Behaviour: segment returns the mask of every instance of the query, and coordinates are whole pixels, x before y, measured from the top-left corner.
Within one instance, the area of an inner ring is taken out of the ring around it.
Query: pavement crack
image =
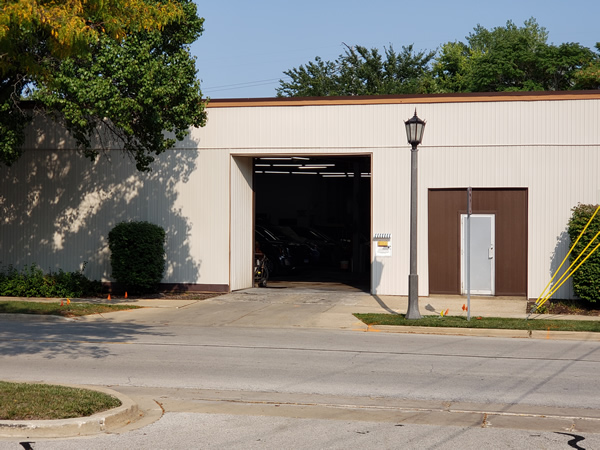
[[[181,306],[176,307],[176,309],[183,309],[196,304],[200,302],[202,300],[196,300],[189,303],[185,304]]]
[[[484,413],[483,419],[482,423],[481,428],[487,428],[490,424],[487,419],[488,419],[488,414],[486,413]]]
[[[571,447],[575,449],[581,450],[585,450],[585,448],[578,445],[579,444],[577,443],[586,439],[582,436],[570,433],[556,432],[554,433],[567,436],[572,437],[574,438],[566,443]]]
[[[260,308],[249,312],[239,317],[235,320],[229,323],[229,324],[233,324],[238,321],[252,314],[254,314],[268,308],[269,305],[266,305]]]
[[[166,411],[165,410],[162,403],[154,399],[154,401],[160,408],[162,412],[161,411],[161,416],[164,415]]]

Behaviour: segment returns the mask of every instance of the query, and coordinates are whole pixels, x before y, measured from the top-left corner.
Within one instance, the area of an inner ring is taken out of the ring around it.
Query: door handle
[[[493,245],[489,247],[488,254],[488,259],[493,259],[494,257],[494,249]]]

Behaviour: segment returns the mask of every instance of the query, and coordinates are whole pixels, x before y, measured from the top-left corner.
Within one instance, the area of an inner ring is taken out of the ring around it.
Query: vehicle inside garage
[[[303,156],[267,156],[254,158],[254,172],[255,238],[257,250],[267,255],[270,279],[276,281],[303,282],[307,287],[312,283],[339,283],[362,288],[366,290],[370,289],[371,179],[371,156]]]

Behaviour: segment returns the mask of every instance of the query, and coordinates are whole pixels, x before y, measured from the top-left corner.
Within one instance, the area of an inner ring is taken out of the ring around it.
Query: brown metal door
[[[504,188],[494,189],[474,188],[472,196],[473,214],[495,214],[495,296],[523,296],[527,294],[527,188]],[[461,243],[460,226],[460,215],[466,213],[467,203],[467,188],[457,189],[430,189],[428,195],[429,281],[431,294],[461,294],[461,262],[460,253]]]

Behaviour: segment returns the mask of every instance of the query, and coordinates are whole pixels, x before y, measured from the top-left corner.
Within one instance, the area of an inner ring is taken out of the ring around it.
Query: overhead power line
[[[229,90],[242,89],[244,88],[261,86],[278,83],[282,78],[288,78],[284,76],[285,77],[264,80],[260,80],[233,84],[222,85],[211,87],[202,87],[203,92],[209,91],[213,92]]]

